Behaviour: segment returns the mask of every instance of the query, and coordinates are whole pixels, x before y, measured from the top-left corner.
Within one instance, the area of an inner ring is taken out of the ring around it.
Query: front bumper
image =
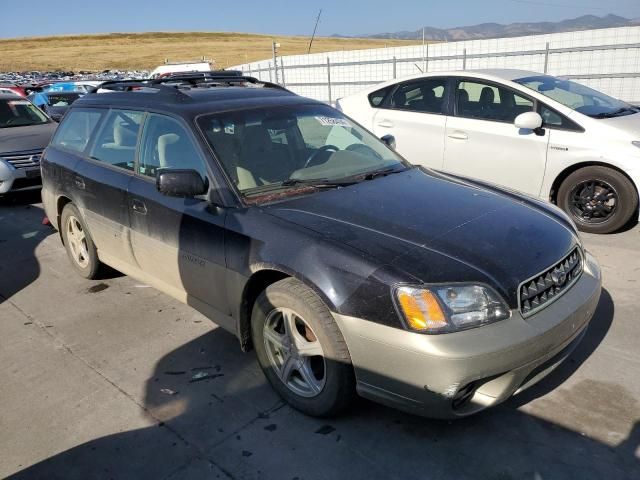
[[[41,187],[41,178],[40,167],[16,168],[7,162],[0,159],[0,194],[4,194],[9,192],[36,189]]]
[[[333,314],[347,342],[356,374],[358,394],[387,405],[424,416],[439,418],[455,418],[472,414],[503,401],[540,380],[566,359],[582,338],[598,304],[601,291],[601,275],[598,263],[590,254],[586,254],[583,274],[575,285],[561,297],[539,312],[525,320],[518,311],[513,311],[511,318],[491,325],[456,333],[436,335],[425,335],[389,327],[357,318]]]

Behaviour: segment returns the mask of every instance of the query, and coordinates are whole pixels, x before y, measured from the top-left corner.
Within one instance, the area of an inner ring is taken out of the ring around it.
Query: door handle
[[[84,190],[86,186],[84,181],[81,177],[77,176],[75,176],[74,179],[74,183],[76,187],[82,190]]]
[[[385,128],[391,128],[395,125],[390,120],[384,119],[386,120],[382,120],[376,124],[379,126]]]
[[[467,140],[468,138],[468,134],[464,132],[460,131],[455,131],[450,134],[448,134],[448,137],[453,139],[462,140]]]
[[[142,215],[146,215],[147,211],[146,205],[142,201],[137,199],[133,199],[131,202],[131,207],[133,211]]]

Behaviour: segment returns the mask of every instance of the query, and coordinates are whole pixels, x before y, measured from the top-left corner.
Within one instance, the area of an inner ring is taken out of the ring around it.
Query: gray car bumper
[[[586,254],[583,274],[575,285],[561,297],[541,311],[525,320],[516,310],[508,320],[483,327],[457,333],[437,335],[424,335],[389,327],[357,318],[334,314],[347,343],[356,372],[359,395],[413,413],[436,418],[454,418],[468,415],[497,404],[535,383],[550,372],[566,358],[580,341],[597,306],[601,290],[601,276],[598,263],[591,255]]]

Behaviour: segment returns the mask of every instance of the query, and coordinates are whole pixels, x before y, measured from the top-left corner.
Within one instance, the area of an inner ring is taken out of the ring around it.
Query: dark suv
[[[94,279],[102,262],[149,284],[190,305],[237,336],[243,349],[255,348],[260,364],[273,387],[293,406],[311,415],[331,415],[349,404],[355,393],[426,416],[453,417],[468,415],[495,404],[536,382],[566,358],[582,337],[599,300],[601,284],[598,263],[584,251],[574,225],[558,208],[538,200],[410,165],[383,142],[330,106],[295,95],[281,88],[246,77],[181,79],[103,85],[115,93],[89,94],[71,105],[43,159],[43,200],[47,214],[59,230],[73,266],[83,276]]]

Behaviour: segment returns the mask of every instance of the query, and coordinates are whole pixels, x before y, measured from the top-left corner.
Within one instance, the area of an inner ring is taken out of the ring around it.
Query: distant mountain
[[[513,23],[505,25],[496,23],[487,23],[470,26],[445,29],[440,29],[432,27],[424,27],[426,40],[450,41],[507,37],[574,31],[627,26],[640,25],[640,19],[629,19],[611,14],[602,17],[587,15],[558,22],[529,22]],[[407,40],[422,39],[422,28],[415,31],[406,31],[366,35],[362,38],[391,39],[398,39]],[[342,35],[334,35],[334,37],[346,37]]]

